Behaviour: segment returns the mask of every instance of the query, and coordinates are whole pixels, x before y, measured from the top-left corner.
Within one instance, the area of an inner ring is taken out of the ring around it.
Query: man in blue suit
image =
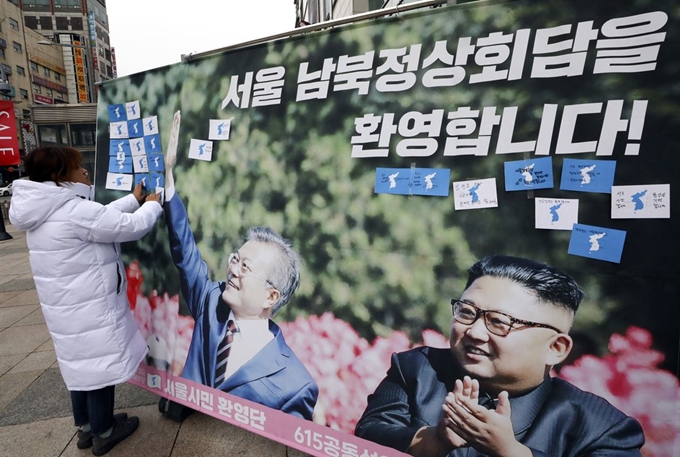
[[[416,456],[563,457],[639,457],[644,438],[640,424],[598,396],[582,391],[565,381],[548,376],[552,367],[564,361],[574,344],[568,334],[576,311],[584,294],[572,278],[546,265],[526,259],[503,256],[492,256],[479,261],[468,270],[468,281],[461,298],[452,300],[452,314],[449,349],[422,347],[394,355],[387,376],[368,399],[368,405],[356,428],[356,435]]]
[[[182,294],[196,323],[187,359],[182,373],[183,377],[293,415],[310,420],[318,397],[318,387],[309,373],[286,343],[280,329],[270,318],[289,301],[299,284],[300,272],[299,258],[288,242],[269,228],[255,227],[250,229],[245,244],[230,255],[227,272],[227,281],[210,281],[208,268],[196,245],[182,201],[175,193],[172,169],[175,163],[180,120],[179,110],[174,117],[170,142],[166,156],[165,214],[169,232],[172,258],[180,273]]]

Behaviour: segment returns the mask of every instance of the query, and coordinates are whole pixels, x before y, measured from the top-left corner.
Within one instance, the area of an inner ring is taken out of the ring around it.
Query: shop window
[[[38,28],[38,18],[34,16],[25,16],[24,19],[25,26],[33,30],[37,30]]]
[[[44,146],[47,145],[68,145],[68,140],[66,132],[66,124],[58,124],[56,125],[37,125],[40,145]]]
[[[78,31],[84,30],[83,25],[83,19],[80,17],[72,17],[70,20],[72,30],[80,30]]]
[[[40,25],[42,30],[53,30],[53,26],[52,17],[50,16],[44,16],[39,18]]]
[[[96,126],[95,122],[90,124],[70,124],[71,140],[71,145],[75,147],[91,147],[95,145],[96,133]]]
[[[59,30],[65,30],[63,31],[69,30],[69,21],[67,17],[60,16],[56,16],[55,18],[56,22],[56,29]]]

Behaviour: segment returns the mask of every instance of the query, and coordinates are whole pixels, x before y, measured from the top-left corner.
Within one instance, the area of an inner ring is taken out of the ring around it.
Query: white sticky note
[[[132,155],[136,155],[145,154],[146,152],[144,138],[134,138],[129,140],[130,147]]]
[[[106,189],[119,190],[130,191],[132,187],[133,179],[133,175],[127,174],[111,173],[107,173],[106,182]]]
[[[229,139],[231,119],[210,119],[209,138],[211,140],[227,140]]]
[[[115,139],[128,138],[127,121],[123,121],[119,122],[110,122],[110,138]]]
[[[460,210],[477,209],[494,207],[498,207],[498,202],[496,184],[496,178],[478,179],[480,180],[459,181],[453,183],[454,203],[454,210]]]
[[[132,159],[134,171],[136,173],[144,173],[149,172],[148,160],[146,154],[140,155],[133,155]]]
[[[670,218],[670,184],[658,184],[652,185],[612,186],[611,199],[611,219],[647,219]]]
[[[211,161],[212,157],[212,149],[213,145],[212,141],[205,140],[191,139],[190,144],[189,154],[189,158],[207,161]]]
[[[535,228],[539,229],[558,230],[564,230],[571,231],[574,224],[578,223],[578,213],[579,199],[574,199],[535,198]]]
[[[159,134],[158,124],[157,120],[157,116],[152,116],[143,118],[143,131],[145,136]]]
[[[137,119],[141,118],[140,113],[140,103],[137,99],[137,101],[129,102],[125,104],[126,111],[128,120]]]

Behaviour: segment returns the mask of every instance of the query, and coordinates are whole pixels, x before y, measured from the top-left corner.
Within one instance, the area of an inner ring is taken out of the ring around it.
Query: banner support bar
[[[390,8],[371,11],[334,20],[319,23],[297,28],[291,31],[282,32],[277,34],[209,51],[192,54],[182,54],[181,59],[184,62],[189,62],[221,53],[251,46],[283,38],[288,38],[307,33],[312,32],[369,19],[400,13],[416,9],[428,7],[435,7],[445,5],[449,6],[456,3],[455,0],[424,0]]]

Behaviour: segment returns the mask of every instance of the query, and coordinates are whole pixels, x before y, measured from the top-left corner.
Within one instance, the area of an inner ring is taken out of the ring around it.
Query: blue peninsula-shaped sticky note
[[[149,191],[164,187],[164,175],[159,173],[151,172],[150,175],[150,180],[151,180],[147,189]]]
[[[128,136],[131,138],[138,138],[144,136],[144,131],[141,119],[135,119],[133,120],[128,120],[127,122]]]
[[[149,170],[152,171],[160,172],[164,171],[164,160],[162,154],[148,154],[148,162]]]
[[[114,104],[109,106],[108,104],[107,109],[109,117],[109,122],[116,122],[123,121],[127,120],[127,115],[125,106],[122,104]]]
[[[415,168],[412,173],[411,184],[412,194],[416,195],[433,196],[448,196],[450,188],[450,169],[426,168]]]
[[[162,152],[161,141],[159,133],[152,135],[144,136],[144,140],[145,148],[147,153],[158,153]]]
[[[411,184],[411,174],[412,172],[410,168],[376,168],[375,183],[374,192],[380,194],[382,193],[386,194],[409,195],[411,192],[410,182]]]
[[[143,186],[145,190],[148,189],[148,186],[150,182],[150,175],[145,173],[136,173],[134,176],[134,184],[135,188],[140,182],[143,182]]]
[[[132,157],[128,156],[111,156],[110,159],[108,172],[115,173],[123,174],[132,173],[133,169]]]
[[[505,182],[505,191],[518,191],[539,189],[554,188],[552,165],[552,157],[544,157],[518,161],[505,162],[504,166]]]
[[[574,224],[572,231],[568,250],[568,254],[606,261],[616,263],[620,263],[621,258],[626,235],[626,232],[620,230],[580,224]]]
[[[564,159],[560,187],[561,190],[567,190],[583,192],[604,193],[611,194],[611,188],[613,185],[616,166],[616,161],[608,160]]]
[[[131,155],[131,151],[130,147],[129,140],[125,139],[117,139],[115,140],[110,140],[110,150],[109,154],[114,156],[118,154],[123,153],[127,155]]]

